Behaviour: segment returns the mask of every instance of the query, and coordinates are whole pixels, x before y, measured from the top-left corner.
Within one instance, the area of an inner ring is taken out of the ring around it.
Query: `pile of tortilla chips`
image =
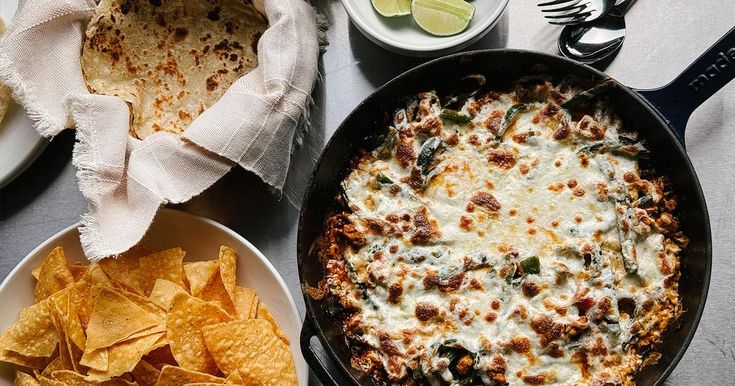
[[[116,386],[120,385],[163,386],[231,384],[236,385],[296,385],[297,381],[288,341],[267,309],[252,290],[236,285],[237,255],[232,249],[222,246],[216,261],[183,262],[185,251],[178,247],[154,253],[137,248],[121,256],[86,265],[68,265],[63,249],[56,247],[33,273],[37,280],[34,304],[21,310],[18,321],[0,336],[0,360],[19,365],[14,385],[65,385],[78,386],[95,385]]]

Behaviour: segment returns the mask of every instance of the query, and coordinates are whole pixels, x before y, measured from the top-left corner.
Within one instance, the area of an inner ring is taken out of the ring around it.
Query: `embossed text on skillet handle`
[[[735,77],[735,27],[730,30],[718,41],[698,58],[676,78],[667,85],[657,89],[649,90],[635,90],[654,107],[658,110],[676,134],[680,142],[684,145],[684,134],[687,122],[692,112],[701,104]]]

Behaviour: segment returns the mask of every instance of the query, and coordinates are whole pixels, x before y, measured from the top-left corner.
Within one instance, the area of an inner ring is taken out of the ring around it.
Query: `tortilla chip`
[[[52,314],[49,300],[44,300],[31,306],[24,308],[20,311],[19,320],[8,330],[3,334],[2,345],[0,345],[0,350],[8,350],[27,357],[50,357],[54,352],[59,341],[59,336],[56,330]]]
[[[217,261],[211,260],[213,261],[206,261],[192,262],[184,265],[184,270],[193,296],[199,297],[207,285],[214,277],[218,273],[219,265]]]
[[[75,345],[65,333],[60,317],[56,311],[53,315],[54,324],[59,335],[58,358],[65,369],[73,370],[77,372],[86,372],[86,368],[79,364],[83,353],[84,352]]]
[[[61,247],[55,247],[45,259],[41,266],[38,276],[38,281],[35,288],[34,295],[34,302],[38,302],[63,289],[75,282],[74,278],[67,264],[67,260]]]
[[[230,316],[223,310],[215,305],[203,301],[184,293],[175,295],[172,306],[167,315],[167,335],[170,342],[171,351],[178,364],[186,369],[213,374],[218,370],[213,359],[207,351],[201,331],[202,327],[219,323],[230,320]]]
[[[134,339],[127,340],[112,346],[107,349],[108,361],[108,365],[105,371],[90,369],[88,375],[88,380],[104,381],[121,375],[134,369],[143,356],[150,351],[153,344],[166,333],[162,332]]]
[[[77,263],[68,267],[75,281],[79,281],[86,274],[88,267],[88,266]]]
[[[285,334],[279,327],[273,316],[268,309],[264,303],[260,303],[258,307],[257,315],[257,319],[262,319],[268,321],[271,325],[274,332],[287,346],[290,345],[289,341]]]
[[[187,383],[183,386],[214,386],[219,385],[222,383],[203,382],[196,382],[194,383]]]
[[[84,350],[86,342],[86,337],[80,320],[78,314],[78,303],[74,301],[75,299],[73,292],[78,283],[65,290],[53,295],[51,298],[55,314],[63,332],[79,349]]]
[[[50,378],[43,376],[39,376],[38,379],[40,383],[40,386],[66,386],[63,382]]]
[[[169,346],[170,343],[166,334],[164,333],[151,347],[150,351],[152,351],[160,348]],[[167,331],[163,331],[161,332],[165,332]]]
[[[131,292],[144,295],[143,284],[146,280],[142,278],[139,268],[139,261],[141,257],[150,254],[150,250],[137,246],[116,257],[105,258],[99,262],[100,266],[116,287],[119,287]]]
[[[113,287],[113,284],[101,268],[98,263],[92,263],[89,267],[85,276],[72,287],[70,299],[72,303],[72,307],[76,309],[82,326],[86,329],[88,325],[97,297],[102,287]]]
[[[40,384],[35,378],[35,377],[24,372],[16,371],[15,374],[15,380],[13,384],[15,386],[40,386]]]
[[[259,300],[255,292],[251,289],[237,286],[235,289],[236,296],[235,297],[235,312],[239,319],[252,319],[256,317],[259,305]]]
[[[134,385],[136,384],[119,378],[101,382],[93,381],[78,373],[66,370],[61,370],[53,373],[52,376],[55,380],[59,381],[68,386],[94,386],[98,385],[103,386],[123,386]]]
[[[82,373],[87,371],[87,367],[80,364],[81,358],[83,354],[83,350],[79,349],[67,336],[65,339],[66,347],[68,351],[72,367],[72,370]]]
[[[32,276],[37,280],[38,280],[42,266],[39,266],[35,268],[31,271]]]
[[[186,252],[180,248],[172,248],[141,257],[139,261],[140,279],[140,283],[145,295],[150,295],[151,292],[157,279],[165,279],[183,287],[183,267],[182,262]]]
[[[106,287],[112,287],[113,285],[109,278],[105,272],[102,268],[99,263],[93,263],[86,267],[88,267],[84,277],[82,279],[87,281],[91,284]]]
[[[158,278],[149,297],[153,303],[154,303],[164,310],[170,309],[175,295],[179,293],[187,293],[184,288],[170,281]]]
[[[155,349],[150,352],[145,356],[145,360],[156,368],[160,371],[163,366],[167,365],[178,366],[178,364],[174,358],[169,345],[167,345],[162,347]]]
[[[225,379],[208,374],[185,369],[185,368],[170,366],[164,366],[160,374],[158,381],[157,386],[181,386],[189,383],[204,382],[218,384],[225,384]]]
[[[49,363],[43,370],[41,374],[45,376],[51,376],[51,373],[58,370],[70,370],[70,368],[65,368],[62,363],[60,357],[57,357]]]
[[[202,333],[208,349],[218,366],[225,374],[229,374],[236,370],[262,385],[297,385],[295,366],[288,346],[276,336],[269,322],[259,319],[250,319],[246,320],[238,320],[202,327]]]
[[[203,300],[211,302],[221,307],[230,315],[235,315],[235,309],[229,294],[224,286],[221,277],[219,270],[207,284],[201,292],[199,296]]]
[[[218,260],[221,280],[233,303],[235,302],[236,286],[237,258],[238,257],[237,253],[232,249],[226,246],[221,246]]]
[[[87,330],[87,339],[85,352],[112,345],[128,338],[135,333],[158,324],[156,318],[117,291],[107,288],[102,288],[98,297],[91,316]]]
[[[103,347],[95,350],[88,350],[84,352],[80,360],[80,364],[94,370],[102,371],[106,371],[108,366],[108,355],[107,348]]]
[[[45,368],[49,358],[39,357],[29,357],[21,355],[15,352],[4,349],[7,334],[0,336],[0,361],[10,363],[29,368],[41,370],[41,369]]]
[[[132,371],[131,374],[134,380],[141,386],[155,386],[160,375],[160,371],[152,365],[145,360],[141,360],[137,365]]]
[[[227,376],[225,384],[229,384],[240,385],[244,384],[244,381],[239,372],[240,371],[236,369]]]
[[[162,326],[165,326],[166,312],[160,307],[153,302],[150,298],[122,290],[118,291],[118,292],[132,302],[155,318],[158,323]]]

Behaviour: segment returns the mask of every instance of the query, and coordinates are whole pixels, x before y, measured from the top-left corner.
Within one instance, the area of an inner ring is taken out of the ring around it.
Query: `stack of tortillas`
[[[314,10],[303,0],[216,0],[191,2],[182,0],[102,0],[98,6],[93,0],[40,1],[22,2],[0,45],[0,79],[5,81],[31,116],[39,133],[50,138],[66,127],[75,127],[78,142],[74,150],[80,189],[89,202],[90,212],[82,217],[81,241],[88,258],[96,259],[125,252],[142,238],[161,204],[185,202],[209,187],[236,164],[255,174],[278,192],[284,185],[295,132],[306,123],[311,91],[316,80],[319,49],[319,34]]]
[[[267,27],[267,21],[253,6],[241,0],[225,0],[212,2],[171,0],[159,3],[146,1],[132,2],[128,0],[102,0],[87,28],[81,59],[83,73],[90,91],[94,93],[119,96],[129,104],[131,111],[131,135],[143,139],[154,132],[165,131],[180,134],[199,115],[218,100],[233,82],[257,66],[257,42]]]

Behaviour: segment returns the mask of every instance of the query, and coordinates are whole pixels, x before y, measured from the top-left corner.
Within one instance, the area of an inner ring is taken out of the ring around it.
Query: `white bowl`
[[[497,22],[508,4],[509,0],[475,0],[470,3],[476,7],[474,17],[467,29],[456,35],[442,37],[432,35],[422,29],[415,23],[410,15],[396,18],[383,17],[374,10],[370,0],[340,0],[354,25],[370,40],[382,47],[400,54],[421,57],[438,56],[457,51],[475,42],[484,36]]]
[[[290,341],[291,351],[300,385],[308,385],[308,368],[299,349],[299,337],[301,325],[301,319],[292,297],[283,280],[264,255],[245,239],[233,231],[211,220],[175,210],[161,209],[142,242],[143,246],[152,250],[160,250],[180,245],[186,252],[185,261],[207,260],[216,259],[221,245],[226,245],[234,249],[239,255],[237,270],[238,284],[254,289],[261,301],[265,303]],[[4,331],[17,321],[20,309],[33,303],[35,282],[31,275],[32,269],[38,266],[51,250],[57,246],[63,247],[70,263],[81,261],[86,262],[79,241],[77,223],[61,231],[44,242],[23,259],[10,273],[0,286],[0,331]],[[0,368],[0,386],[13,385],[14,372],[12,365],[1,363]]]

